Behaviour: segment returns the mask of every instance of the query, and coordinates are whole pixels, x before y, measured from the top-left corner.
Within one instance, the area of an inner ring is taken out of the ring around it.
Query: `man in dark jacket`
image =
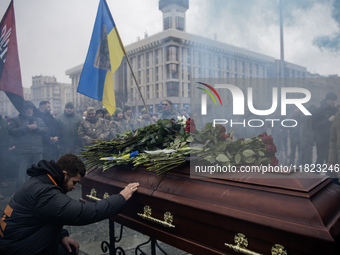
[[[72,102],[65,103],[65,108],[64,112],[60,114],[56,117],[56,121],[59,123],[60,129],[60,141],[59,139],[60,146],[60,150],[59,148],[60,156],[70,152],[77,155],[79,152],[81,146],[80,141],[78,135],[78,129],[80,122],[84,119],[80,115],[74,112],[74,106]]]
[[[60,128],[59,124],[51,113],[51,105],[49,101],[40,101],[38,111],[36,111],[36,115],[43,120],[47,128],[47,132],[44,137],[43,144],[43,158],[47,160],[55,160],[58,158],[59,154],[59,146],[60,132]]]
[[[316,164],[322,164],[327,163],[328,159],[329,146],[330,142],[330,133],[331,127],[334,117],[338,110],[336,106],[337,95],[333,92],[329,92],[326,96],[325,100],[322,101],[320,108],[318,108],[316,112],[312,115],[313,127],[315,134],[316,145],[317,151],[317,157]]]
[[[72,190],[85,174],[85,169],[83,164],[79,158],[74,155],[69,153],[64,155],[56,162],[43,160],[26,171],[31,177],[13,196],[9,202],[0,221],[0,254],[41,255],[46,255],[77,254],[79,249],[78,243],[68,236],[68,232],[63,227],[63,225],[84,225],[100,221],[108,218],[120,212],[123,208],[126,202],[138,188],[139,183],[133,183],[129,184],[120,193],[94,203],[86,203],[74,200],[65,194]]]
[[[16,117],[11,119],[8,129],[9,134],[13,137],[15,146],[15,152],[19,163],[17,181],[17,187],[21,186],[27,179],[26,170],[30,165],[37,162],[43,158],[43,138],[47,132],[47,128],[42,119],[35,116],[34,113],[36,111],[36,107],[34,105],[31,101],[25,101],[24,106],[24,113]]]

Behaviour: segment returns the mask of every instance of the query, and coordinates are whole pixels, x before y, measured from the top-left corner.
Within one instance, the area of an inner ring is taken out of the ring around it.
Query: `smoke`
[[[217,40],[226,43],[260,52],[264,49],[270,50],[267,54],[272,55],[279,54],[279,43],[275,44],[272,39],[275,38],[275,42],[279,42],[279,7],[279,0],[259,0],[255,1],[251,0],[227,1],[223,0],[214,0],[210,1],[202,0],[197,0],[196,4],[201,7],[198,8],[191,4],[187,18],[189,19],[187,32],[196,34],[213,39],[217,36]],[[317,5],[324,5],[331,4],[330,0],[326,1],[322,0],[282,0],[282,7],[284,27],[288,29],[293,28],[304,18],[300,15],[303,15]],[[192,21],[190,17],[194,17]]]
[[[338,27],[338,31],[336,33],[329,35],[316,37],[313,41],[313,44],[318,47],[321,51],[325,49],[337,54],[338,56],[340,53],[340,0],[333,0],[332,3],[332,8],[333,6],[332,13],[332,17],[336,22]]]

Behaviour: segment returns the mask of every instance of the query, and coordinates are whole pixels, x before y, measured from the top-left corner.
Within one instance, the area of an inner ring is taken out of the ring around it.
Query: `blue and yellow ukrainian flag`
[[[121,42],[116,26],[110,12],[107,4],[105,0],[100,0],[97,14],[90,44],[79,82],[77,91],[80,93],[97,100],[101,101],[110,114],[111,116],[115,111],[116,107],[113,80],[113,74],[119,67],[122,61],[125,51],[124,47]]]

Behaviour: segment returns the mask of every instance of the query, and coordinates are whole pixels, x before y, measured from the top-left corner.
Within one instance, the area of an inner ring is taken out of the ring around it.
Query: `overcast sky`
[[[65,75],[65,71],[83,63],[86,57],[98,6],[100,0],[14,0],[19,56],[23,83],[24,87],[30,87],[32,82],[32,76],[41,75],[55,76],[58,82],[72,83],[69,77]],[[213,39],[216,33],[218,41],[258,52],[278,59],[280,57],[279,18],[278,0],[189,0],[189,9],[186,14],[187,22],[186,29],[188,33],[199,35]],[[307,67],[308,71],[325,75],[336,74],[340,75],[340,54],[339,40],[340,0],[283,0],[285,4],[284,9],[284,24],[285,60],[297,64]],[[146,31],[149,36],[162,31],[162,13],[158,9],[158,0],[107,0],[110,9],[125,46],[135,41],[138,36],[143,38]],[[0,16],[2,17],[11,0],[0,0]]]

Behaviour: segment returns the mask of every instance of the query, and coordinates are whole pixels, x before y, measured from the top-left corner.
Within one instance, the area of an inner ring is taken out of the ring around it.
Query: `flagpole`
[[[116,28],[115,30],[120,44],[126,58],[127,62],[129,66],[135,82],[138,90],[143,102],[144,106],[148,113],[151,123],[155,123],[154,122],[151,117],[151,115],[147,106],[146,105],[144,98],[141,92],[140,87],[137,80],[131,65],[131,63],[128,57],[119,34],[117,27]]]

